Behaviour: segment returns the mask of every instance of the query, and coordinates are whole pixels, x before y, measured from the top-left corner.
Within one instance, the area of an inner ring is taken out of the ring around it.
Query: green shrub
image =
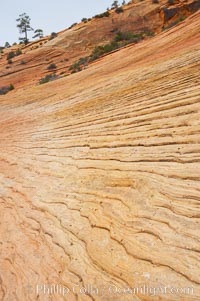
[[[49,40],[51,40],[57,37],[57,33],[56,32],[52,32],[49,38]]]
[[[184,20],[185,20],[185,16],[181,15],[180,17],[179,15],[179,18],[171,23],[165,27],[163,25],[162,30],[163,31],[169,29],[176,25]]]
[[[23,54],[22,53],[21,49],[18,48],[16,51],[17,52],[14,52],[12,51],[7,54],[7,60],[9,60],[15,57],[16,56]]]
[[[124,39],[124,34],[120,31],[118,31],[114,38],[114,40],[117,42],[125,40]]]
[[[43,79],[42,77],[39,81],[39,84],[44,84],[57,79],[58,77],[57,78],[56,74],[50,74],[46,75]]]
[[[119,48],[119,46],[117,42],[116,41],[112,41],[111,43],[101,46],[96,46],[92,53],[91,54],[89,58],[89,60],[90,62],[95,60],[99,58],[100,57],[105,54],[113,51],[114,50]]]
[[[0,89],[0,95],[4,95],[5,94],[9,92],[7,91],[9,91],[7,87],[3,87],[1,88]]]
[[[70,29],[74,27],[76,24],[77,26],[77,23],[73,23],[69,28]]]
[[[149,37],[152,37],[156,34],[154,32],[146,31],[145,30],[144,34]]]
[[[15,85],[11,84],[9,86],[9,91],[14,90],[14,86]]]
[[[15,57],[15,53],[12,51],[8,53],[7,56],[7,60],[9,60]]]
[[[125,41],[126,41],[130,43],[134,42],[138,42],[144,38],[144,34],[143,33],[135,34],[129,32],[125,33],[123,33],[119,31],[114,38],[114,41],[118,42]],[[127,44],[126,42],[125,44]]]
[[[124,11],[122,7],[119,7],[115,9],[115,12],[119,14],[123,12]]]
[[[14,85],[12,84],[10,84],[10,85],[0,88],[0,95],[3,95],[14,89]]]
[[[82,70],[82,67],[85,67],[87,65],[88,61],[88,57],[83,57],[81,58],[76,62],[69,67],[69,72],[70,70],[72,74],[73,73],[78,72]]]
[[[86,22],[89,20],[86,18],[82,18],[81,22],[87,23]]]
[[[106,12],[96,15],[95,14],[95,18],[98,18],[109,17],[110,15],[109,11],[106,11]]]
[[[171,5],[175,4],[174,3],[174,0],[168,0],[168,4]]]
[[[18,48],[15,54],[17,56],[22,54],[22,53],[21,49]]]
[[[23,65],[27,63],[23,60],[21,60],[20,65]]]
[[[178,19],[178,22],[181,22],[185,20],[185,16],[184,15],[180,15]]]
[[[51,64],[46,68],[49,70],[53,70],[57,68],[56,64],[53,63]]]
[[[8,64],[12,64],[13,63],[12,59],[9,59],[8,62]]]

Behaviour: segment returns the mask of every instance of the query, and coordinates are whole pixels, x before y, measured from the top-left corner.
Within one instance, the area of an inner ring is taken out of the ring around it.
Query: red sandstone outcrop
[[[174,5],[170,5],[167,1],[159,0],[159,3],[153,4],[151,0],[139,2],[135,1],[123,6],[123,13],[117,14],[114,9],[110,11],[110,16],[102,18],[93,18],[86,23],[80,23],[70,29],[64,30],[58,34],[58,37],[49,41],[49,36],[37,41],[35,41],[22,48],[23,54],[14,58],[12,64],[7,64],[6,55],[12,48],[5,51],[0,60],[0,87],[12,83],[16,88],[21,87],[36,85],[42,77],[49,73],[47,67],[52,63],[56,64],[57,68],[56,73],[63,76],[69,74],[69,66],[80,58],[90,55],[96,45],[103,45],[110,42],[115,36],[117,31],[139,33],[143,31],[152,32],[156,34],[161,32],[163,27],[167,26],[175,21],[188,16],[195,12],[199,7],[199,1],[195,0],[190,1],[174,1]],[[20,46],[14,46],[15,50]]]

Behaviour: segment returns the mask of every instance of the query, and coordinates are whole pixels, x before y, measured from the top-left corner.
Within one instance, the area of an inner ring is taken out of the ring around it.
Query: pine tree
[[[30,25],[30,20],[31,20],[29,16],[25,13],[21,14],[20,14],[18,19],[16,21],[18,22],[17,26],[19,29],[20,34],[24,34],[24,37],[20,37],[19,40],[23,41],[26,45],[28,42],[28,31],[33,31],[33,29]]]
[[[11,47],[9,43],[10,42],[5,42],[5,46],[3,47],[8,48],[10,48]]]
[[[43,30],[41,29],[36,29],[34,32],[35,36],[34,34],[33,38],[39,38],[39,39],[43,37]]]
[[[110,6],[113,8],[117,8],[118,6],[118,1],[113,1],[112,5]]]

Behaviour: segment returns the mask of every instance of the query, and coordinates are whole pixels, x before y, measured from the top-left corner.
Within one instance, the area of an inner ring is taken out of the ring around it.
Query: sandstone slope
[[[70,28],[59,33],[57,38],[49,41],[49,36],[33,42],[22,48],[22,54],[12,59],[13,63],[9,65],[6,59],[7,53],[22,46],[17,45],[4,51],[0,63],[0,88],[11,83],[17,88],[28,86],[36,85],[42,77],[52,72],[46,69],[52,63],[56,64],[57,68],[56,73],[59,76],[64,76],[69,74],[69,66],[80,58],[90,55],[96,46],[103,45],[112,41],[118,31],[125,32],[139,33],[144,32],[157,34],[161,32],[163,27],[166,27],[180,19],[187,17],[195,12],[200,8],[200,4],[198,0],[173,0],[173,4],[169,4],[167,0],[159,0],[158,3],[152,3],[152,0],[139,1],[135,0],[124,6],[122,13],[118,14],[114,10],[110,10],[110,16],[102,18],[93,18],[86,23],[82,22]]]
[[[0,299],[4,301],[27,300],[50,300],[87,301],[91,300],[116,301],[141,300],[196,301],[200,299],[200,243],[200,187],[199,183],[200,179],[200,115],[199,96],[200,14],[196,13],[169,31],[163,32],[150,39],[128,47],[105,57],[94,63],[86,70],[47,84],[13,91],[0,98],[0,257]],[[109,293],[108,288],[114,285],[119,288],[128,288],[139,287],[145,284],[151,287],[173,286],[179,288],[193,288],[193,294],[160,294],[153,296],[147,294]],[[36,291],[36,286],[44,284],[58,284],[69,287],[70,291],[64,298],[59,294],[48,296]],[[82,295],[78,288],[89,285],[99,289],[99,295],[92,292]]]

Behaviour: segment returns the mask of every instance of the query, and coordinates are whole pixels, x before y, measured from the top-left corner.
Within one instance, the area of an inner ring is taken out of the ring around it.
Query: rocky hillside
[[[187,17],[199,9],[200,5],[199,0],[188,0],[184,1],[170,0],[150,0],[144,1],[132,1],[122,7],[122,11],[117,13],[115,9],[109,11],[107,16],[97,15],[90,19],[78,24],[70,26],[70,28],[59,33],[57,37],[51,40],[47,37],[35,42],[30,43],[26,46],[17,45],[4,51],[0,60],[0,87],[10,84],[13,84],[15,88],[24,87],[27,85],[31,86],[37,84],[39,80],[52,72],[47,69],[51,64],[56,64],[56,75],[60,77],[70,74],[69,67],[80,58],[90,55],[96,46],[103,45],[111,42],[116,36],[118,32],[142,35],[146,39],[161,32],[163,30],[167,30],[171,27],[182,21]],[[7,55],[10,51],[15,51],[21,47],[22,54],[12,59],[12,64],[8,64]]]
[[[24,49],[30,65],[29,73],[17,70],[17,56],[13,61],[16,72],[9,75],[19,87],[0,97],[0,289],[0,300],[5,301],[25,300],[110,301],[196,301],[200,299],[200,218],[200,108],[199,104],[200,86],[199,64],[200,50],[200,13],[196,12],[172,28],[161,32],[136,44],[131,44],[94,62],[82,71],[43,85],[35,85],[39,70],[45,70],[46,64],[38,54],[46,52],[46,57],[57,63],[56,58],[63,59],[66,49],[46,46],[36,50]],[[66,31],[50,43],[61,43],[70,31]],[[6,83],[5,76],[0,81]]]

